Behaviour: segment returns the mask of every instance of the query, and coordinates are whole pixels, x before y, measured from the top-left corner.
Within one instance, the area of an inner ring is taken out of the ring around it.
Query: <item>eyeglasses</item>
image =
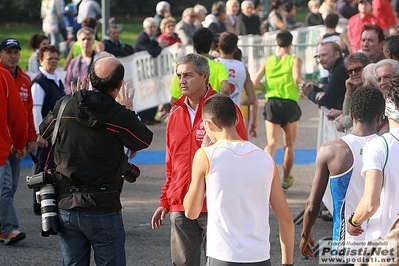
[[[43,59],[46,60],[51,61],[54,60],[58,61],[61,59],[57,57],[50,57],[48,58]]]
[[[351,69],[347,69],[346,72],[348,75],[352,74],[354,71],[356,75],[358,73],[365,67],[363,66],[360,67],[358,67]]]
[[[170,24],[166,26],[169,27],[167,28],[174,27],[176,26],[174,24]]]

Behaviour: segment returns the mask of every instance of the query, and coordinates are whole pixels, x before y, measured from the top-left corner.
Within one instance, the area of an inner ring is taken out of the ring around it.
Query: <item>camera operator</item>
[[[126,265],[125,248],[124,249],[125,235],[121,211],[120,193],[117,188],[122,175],[128,170],[126,164],[125,146],[131,151],[137,151],[148,147],[152,140],[152,132],[138,120],[136,113],[125,108],[115,100],[122,88],[121,100],[132,104],[133,94],[129,96],[123,86],[124,68],[120,61],[114,58],[108,57],[95,61],[90,69],[89,79],[94,91],[79,90],[72,95],[63,112],[58,131],[58,136],[54,146],[54,159],[56,166],[56,184],[58,199],[58,213],[61,225],[60,240],[64,265],[89,265],[92,246],[96,263],[111,265]],[[53,110],[44,120],[40,126],[40,131],[44,139],[51,140],[62,98],[56,104]]]

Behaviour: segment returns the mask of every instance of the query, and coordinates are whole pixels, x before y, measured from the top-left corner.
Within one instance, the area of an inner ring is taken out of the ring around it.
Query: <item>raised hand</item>
[[[135,93],[135,88],[129,89],[129,85],[128,83],[124,83],[121,88],[115,100],[122,105],[127,106],[125,107],[133,111],[133,101]]]
[[[80,77],[78,77],[76,87],[73,81],[71,81],[71,93],[73,94],[81,90],[86,89],[87,91],[88,87],[88,78],[86,77],[83,78],[83,82],[82,83]]]
[[[350,96],[357,88],[357,87],[353,82],[351,78],[348,78],[345,83],[346,90],[346,94]]]

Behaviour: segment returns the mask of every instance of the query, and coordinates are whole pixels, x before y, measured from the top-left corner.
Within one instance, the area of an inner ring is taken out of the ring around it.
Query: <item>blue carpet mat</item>
[[[140,165],[144,165],[165,164],[165,151],[141,151],[137,153],[136,157],[130,161],[134,163]],[[296,149],[295,152],[295,160],[294,164],[314,164],[316,156],[316,150],[312,149]],[[282,164],[283,158],[283,150],[279,149],[276,153],[275,160],[277,164]],[[32,167],[32,162],[30,156],[28,156],[22,161],[21,166],[24,167]]]

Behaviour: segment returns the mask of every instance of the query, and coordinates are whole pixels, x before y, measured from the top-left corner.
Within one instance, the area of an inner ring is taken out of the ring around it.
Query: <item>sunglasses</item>
[[[356,75],[358,73],[365,67],[363,66],[360,67],[357,67],[353,69],[347,69],[346,72],[348,75],[352,74],[354,71]]]

